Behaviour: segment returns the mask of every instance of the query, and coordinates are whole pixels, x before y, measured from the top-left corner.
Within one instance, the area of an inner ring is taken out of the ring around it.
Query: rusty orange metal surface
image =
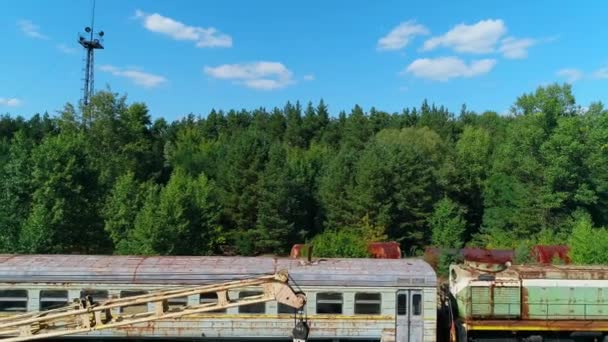
[[[312,250],[312,246],[304,244],[295,244],[294,246],[293,244],[290,254],[290,258],[292,258],[296,259],[301,257],[305,254],[307,250]]]
[[[544,264],[551,264],[555,258],[566,264],[570,264],[571,262],[569,255],[569,247],[564,245],[537,245],[532,247],[531,254],[534,259],[539,263]]]
[[[474,248],[463,248],[462,251],[462,255],[466,261],[471,261],[483,263],[500,263],[500,264],[513,261],[515,255],[513,250],[490,249]]]
[[[401,259],[401,251],[399,243],[395,242],[373,242],[368,244],[368,251],[372,256],[373,258],[384,259]]]
[[[512,265],[509,269],[517,273],[518,276],[522,279],[565,279],[594,280],[604,280],[608,279],[608,268],[604,266],[583,266],[561,265]]]
[[[530,316],[529,299],[529,295],[528,288],[526,287],[521,287],[521,318],[524,320],[528,319]]]
[[[391,242],[372,242],[368,244],[368,252],[372,258],[383,259],[399,259],[402,257],[400,245],[399,243],[393,241]],[[295,259],[311,255],[313,250],[313,245],[303,244],[294,244],[290,252],[290,257]]]
[[[439,258],[441,254],[445,253],[446,254],[459,255],[466,261],[481,263],[496,264],[502,264],[513,261],[515,255],[514,250],[504,249],[495,249],[473,248],[453,249],[433,247],[427,247],[425,250],[425,260],[434,260]]]

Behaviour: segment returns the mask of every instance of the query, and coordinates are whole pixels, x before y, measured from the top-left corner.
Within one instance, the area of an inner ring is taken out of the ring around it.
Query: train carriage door
[[[423,308],[422,291],[418,290],[400,290],[397,292],[396,305],[396,321],[395,342],[423,342]]]
[[[408,331],[409,323],[408,314],[409,292],[406,290],[399,290],[397,293],[396,304],[396,323],[395,342],[408,342],[409,333]]]
[[[423,299],[421,290],[409,290],[410,297],[409,318],[409,342],[423,342]]]

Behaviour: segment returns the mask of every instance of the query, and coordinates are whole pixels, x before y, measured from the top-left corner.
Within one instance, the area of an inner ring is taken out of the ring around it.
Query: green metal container
[[[608,267],[546,266],[511,266],[502,271],[492,272],[477,269],[468,265],[454,265],[450,272],[450,290],[457,302],[459,317],[468,320],[516,319],[529,320],[608,320]]]
[[[468,319],[516,319],[520,317],[521,313],[521,284],[516,274],[506,271],[488,273],[464,266],[459,265],[452,267],[450,274],[450,287],[453,295],[457,302],[460,317]]]

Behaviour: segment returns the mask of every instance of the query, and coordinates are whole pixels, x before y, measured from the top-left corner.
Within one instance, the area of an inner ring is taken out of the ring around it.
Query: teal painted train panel
[[[471,310],[471,316],[475,318],[515,318],[519,317],[521,312],[520,291],[520,287],[492,287],[472,286],[470,293],[471,295],[469,299]]]
[[[526,286],[527,295],[528,319],[578,320],[608,319],[608,301],[607,290],[599,287],[554,287]]]
[[[473,317],[487,317],[491,316],[492,311],[490,291],[490,287],[481,287],[475,286],[470,288],[471,289],[470,293],[471,297],[469,299],[470,304],[471,308],[470,312]]]
[[[493,315],[497,317],[519,317],[521,310],[521,304],[520,300],[521,298],[520,287],[494,287],[494,311]]]
[[[470,297],[470,287],[466,287],[459,292],[454,295],[455,297],[458,313],[458,317],[469,318],[471,314]]]

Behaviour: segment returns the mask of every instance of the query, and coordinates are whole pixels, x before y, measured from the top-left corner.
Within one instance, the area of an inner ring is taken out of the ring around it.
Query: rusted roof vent
[[[536,245],[532,247],[531,254],[536,261],[541,264],[551,264],[557,261],[566,264],[570,264],[571,260],[568,254],[569,252],[569,247],[564,245]]]
[[[465,261],[470,261],[479,263],[498,264],[504,264],[508,262],[513,262],[515,254],[514,250],[487,249],[479,248],[463,248],[462,251],[462,255]]]
[[[384,259],[401,259],[401,251],[399,243],[395,242],[373,242],[368,244],[368,252],[371,258]],[[292,248],[290,254],[290,258],[296,259],[306,257],[310,260],[312,256],[313,250],[313,245],[305,244],[295,244]]]
[[[401,259],[401,251],[399,243],[395,242],[373,242],[368,244],[368,251],[373,258],[384,259]]]
[[[290,254],[290,258],[292,258],[297,259],[301,257],[305,257],[310,261],[311,261],[313,249],[313,245],[301,244],[294,244],[292,248]]]
[[[479,248],[469,248],[457,249],[451,248],[429,247],[431,246],[425,248],[425,258],[438,260],[442,254],[455,255],[459,255],[466,261],[479,263],[498,264],[504,264],[507,262],[512,262],[514,258],[514,251],[512,250],[489,249]]]

